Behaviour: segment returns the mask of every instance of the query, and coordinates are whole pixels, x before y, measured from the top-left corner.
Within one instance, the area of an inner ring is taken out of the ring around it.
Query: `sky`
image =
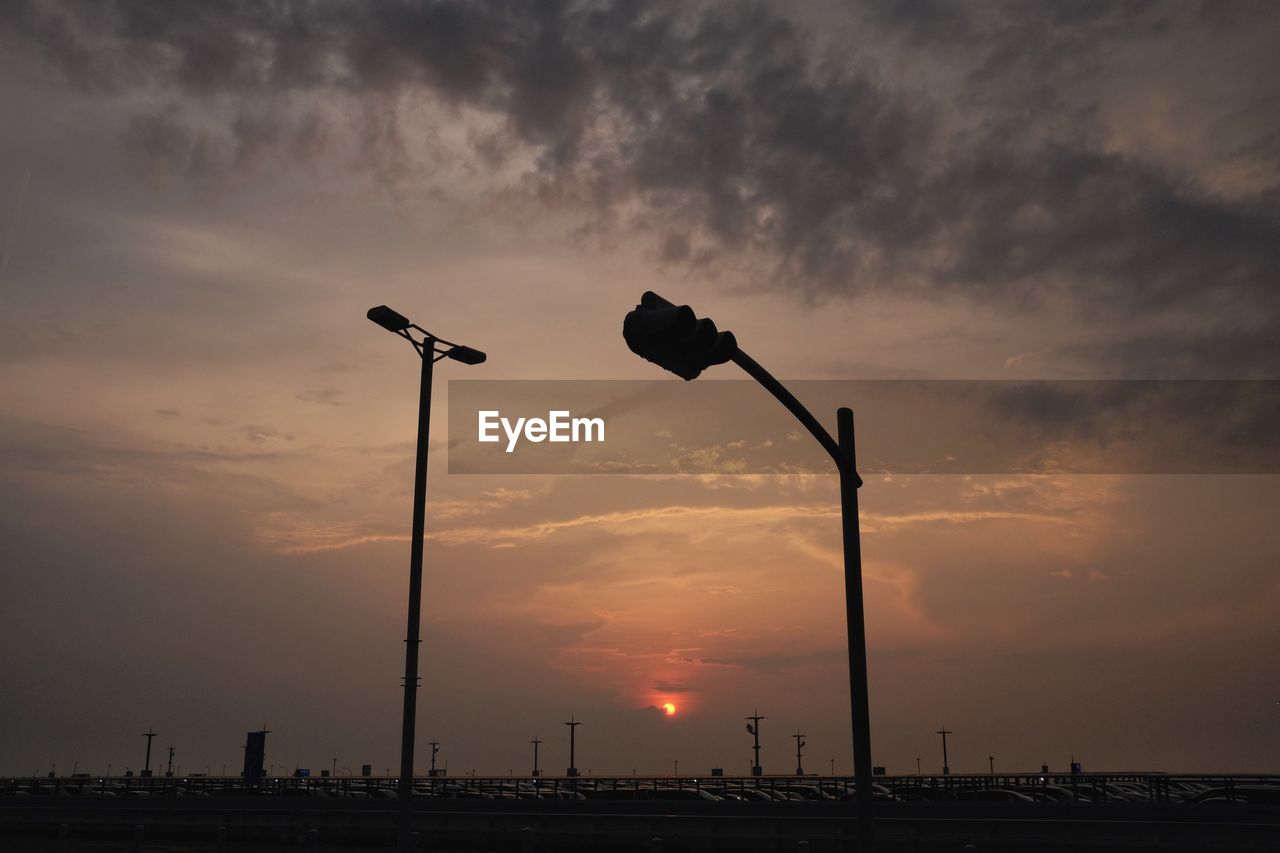
[[[577,765],[587,774],[746,772],[752,756],[743,718],[759,709],[765,772],[794,770],[794,732],[806,734],[806,770],[852,771],[836,477],[821,473],[596,475],[449,473],[449,380],[662,380],[622,342],[621,320],[646,289],[694,306],[784,380],[1274,380],[1280,378],[1280,57],[1280,16],[1265,2],[460,3],[10,2],[0,17],[0,555],[0,773],[140,768],[148,726],[186,772],[237,770],[246,731],[267,727],[271,768],[394,769],[397,763],[418,361],[363,314],[385,302],[440,335],[487,351],[484,366],[440,363],[432,421],[418,743],[437,738],[450,774],[527,772],[537,736],[544,770],[568,766],[568,717],[578,718]],[[1280,765],[1280,542],[1276,475],[1018,472],[943,475],[868,473],[861,500],[874,762],[892,773],[939,770],[944,724],[953,772],[1053,768],[1274,772]]]

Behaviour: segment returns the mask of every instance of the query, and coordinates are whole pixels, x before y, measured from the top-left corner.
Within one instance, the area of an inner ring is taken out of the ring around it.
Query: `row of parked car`
[[[924,780],[907,777],[874,785],[873,796],[883,802],[972,802],[1045,804],[1214,803],[1280,804],[1280,785],[1229,780],[1177,780],[1159,776],[1149,780],[1120,780],[1083,777],[1066,784],[1060,780],[1010,779]],[[848,800],[855,797],[854,785],[845,780],[804,781],[787,779],[731,780],[492,780],[467,778],[420,780],[413,790],[414,798],[467,799],[537,799],[612,802],[734,802],[745,803]],[[122,780],[93,778],[64,780],[16,779],[0,781],[0,796],[149,797],[264,797],[364,800],[395,800],[399,795],[395,779],[269,779],[258,785],[243,785],[239,780],[207,779]]]

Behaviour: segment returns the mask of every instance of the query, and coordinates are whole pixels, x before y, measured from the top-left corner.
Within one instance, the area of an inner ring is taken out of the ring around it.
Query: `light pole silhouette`
[[[563,724],[570,728],[570,760],[566,775],[570,777],[576,777],[580,775],[575,763],[575,737],[576,727],[582,725],[582,721],[576,721],[573,715],[571,715],[571,720]]]
[[[428,743],[431,747],[430,760],[429,777],[437,777],[436,762],[437,756],[439,749],[440,743],[434,739]]]
[[[152,740],[158,733],[154,732],[149,726],[148,732],[142,734],[143,737],[147,738],[146,754],[145,758],[144,769],[142,773],[143,777],[150,777],[152,774],[150,768],[150,759]]]
[[[418,666],[420,638],[422,570],[432,378],[433,363],[446,357],[470,366],[486,361],[486,353],[435,336],[385,305],[379,305],[367,311],[367,318],[387,330],[409,341],[422,361],[421,370],[414,484],[405,664],[399,790],[399,847],[406,852],[411,847],[411,807],[416,709],[416,691],[419,685]],[[409,330],[414,330],[421,335],[421,340],[415,339]]]
[[[946,729],[944,724],[944,727],[936,732],[941,735],[942,739],[943,761],[943,775],[949,775],[950,771],[947,753],[947,735],[954,733]]]
[[[797,762],[796,776],[804,776],[802,756],[802,750],[806,743],[802,738],[807,737],[798,731],[792,737],[796,739],[797,750],[796,754]]]
[[[989,764],[990,774],[994,776],[994,756],[989,755]]]
[[[538,757],[538,751],[539,745],[542,741],[536,737],[530,741],[534,747],[533,756],[533,764],[532,777],[540,777]]]
[[[174,772],[173,762],[176,746],[171,745],[167,748],[169,753],[168,760],[168,764],[166,774],[168,777],[172,777]]]
[[[762,769],[760,763],[760,744],[759,740],[760,726],[760,721],[767,718],[758,714],[758,709],[755,709],[752,716],[744,718],[749,721],[746,726],[746,730],[753,735],[753,748],[754,758],[752,768],[752,776],[762,776]]]
[[[771,374],[739,348],[732,332],[719,333],[711,319],[699,319],[688,306],[677,306],[650,291],[642,295],[640,303],[624,320],[623,335],[631,351],[688,381],[697,377],[706,367],[733,361],[788,409],[833,458],[840,480],[845,596],[859,852],[870,853],[874,845],[872,785],[873,781],[870,747],[869,694],[857,491],[864,483],[857,472],[853,412],[845,406],[837,410],[837,438],[833,438],[817,419]]]

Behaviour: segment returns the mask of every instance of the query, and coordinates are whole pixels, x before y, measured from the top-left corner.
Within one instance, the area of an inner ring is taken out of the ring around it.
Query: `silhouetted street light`
[[[566,775],[570,777],[575,777],[579,776],[579,772],[576,767],[575,756],[575,737],[576,727],[582,725],[582,721],[576,721],[575,717],[571,714],[571,720],[563,724],[570,728],[570,760]]]
[[[802,754],[802,749],[808,743],[802,739],[807,736],[797,731],[792,737],[796,739],[797,747],[796,757],[797,759],[797,765],[796,776],[804,776]]]
[[[539,744],[543,741],[536,737],[530,741],[534,747],[532,777],[539,777],[540,775],[538,756],[538,752]]]
[[[401,746],[401,770],[399,784],[399,843],[402,850],[410,849],[412,783],[416,716],[416,690],[419,685],[418,666],[420,636],[422,569],[432,377],[433,363],[446,357],[472,366],[484,362],[486,357],[483,352],[439,338],[385,305],[379,305],[366,312],[369,320],[410,342],[422,360],[420,387],[411,542],[411,549]],[[421,340],[415,339],[410,330],[421,334]]]
[[[846,609],[859,849],[863,853],[873,850],[874,832],[872,821],[872,765],[870,751],[869,702],[857,491],[863,483],[856,470],[853,411],[844,407],[837,410],[837,438],[833,438],[811,413],[777,380],[739,348],[732,332],[720,332],[709,318],[698,319],[689,306],[676,306],[653,292],[646,292],[637,306],[624,319],[623,335],[631,351],[687,380],[695,379],[706,367],[733,361],[766,389],[795,416],[831,456],[840,474]]]
[[[144,769],[142,773],[144,777],[151,777],[150,763],[150,759],[152,740],[158,733],[149,728],[148,732],[141,735],[147,738],[147,743]]]
[[[760,732],[760,721],[767,718],[758,714],[758,709],[755,709],[752,716],[744,718],[749,721],[746,725],[746,731],[753,736],[753,753],[754,757],[751,771],[753,776],[762,776],[762,768],[760,762],[760,744],[759,740]]]
[[[943,767],[942,771],[944,776],[949,775],[950,771],[947,753],[947,735],[954,733],[944,727],[936,732],[941,735],[942,739],[943,761]]]

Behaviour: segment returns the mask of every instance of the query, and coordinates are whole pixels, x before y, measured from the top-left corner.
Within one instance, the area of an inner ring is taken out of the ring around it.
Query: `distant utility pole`
[[[580,775],[575,762],[575,739],[576,727],[582,725],[581,721],[577,721],[571,714],[571,720],[563,724],[570,728],[570,759],[569,766],[567,770],[567,776],[572,777],[576,777]]]
[[[761,720],[768,718],[758,714],[758,708],[754,710],[753,715],[745,718],[747,720],[752,721],[747,723],[746,730],[753,735],[754,743],[753,741],[754,760],[752,766],[752,776],[762,776],[762,769],[760,763],[760,758],[759,725]]]
[[[169,753],[167,770],[166,774],[168,777],[172,777],[174,772],[173,760],[176,749],[176,746],[171,745],[167,748]]]
[[[436,762],[436,757],[439,750],[439,742],[434,740],[428,742],[431,747],[431,758],[430,763],[429,776],[433,777],[437,777]]]
[[[147,777],[151,776],[150,763],[150,759],[152,740],[158,733],[149,728],[148,732],[141,735],[147,738],[146,754],[144,768],[142,775]]]
[[[804,772],[802,758],[802,749],[807,743],[802,739],[808,735],[801,734],[798,729],[797,732],[791,737],[795,738],[797,751],[796,753],[797,763],[796,776],[803,776]]]
[[[834,762],[834,758],[833,756],[830,760],[831,770],[831,776],[834,777],[835,775]]]
[[[921,763],[921,758],[916,756],[917,766],[917,776],[922,776]]]
[[[994,756],[988,755],[990,771],[991,775],[994,775]]]
[[[936,732],[942,736],[943,760],[943,769],[942,771],[944,776],[949,775],[950,771],[947,753],[947,735],[954,733],[946,729],[944,724],[944,727]]]
[[[532,777],[540,777],[538,757],[538,749],[539,745],[542,741],[539,738],[535,737],[531,742],[534,748]]]

